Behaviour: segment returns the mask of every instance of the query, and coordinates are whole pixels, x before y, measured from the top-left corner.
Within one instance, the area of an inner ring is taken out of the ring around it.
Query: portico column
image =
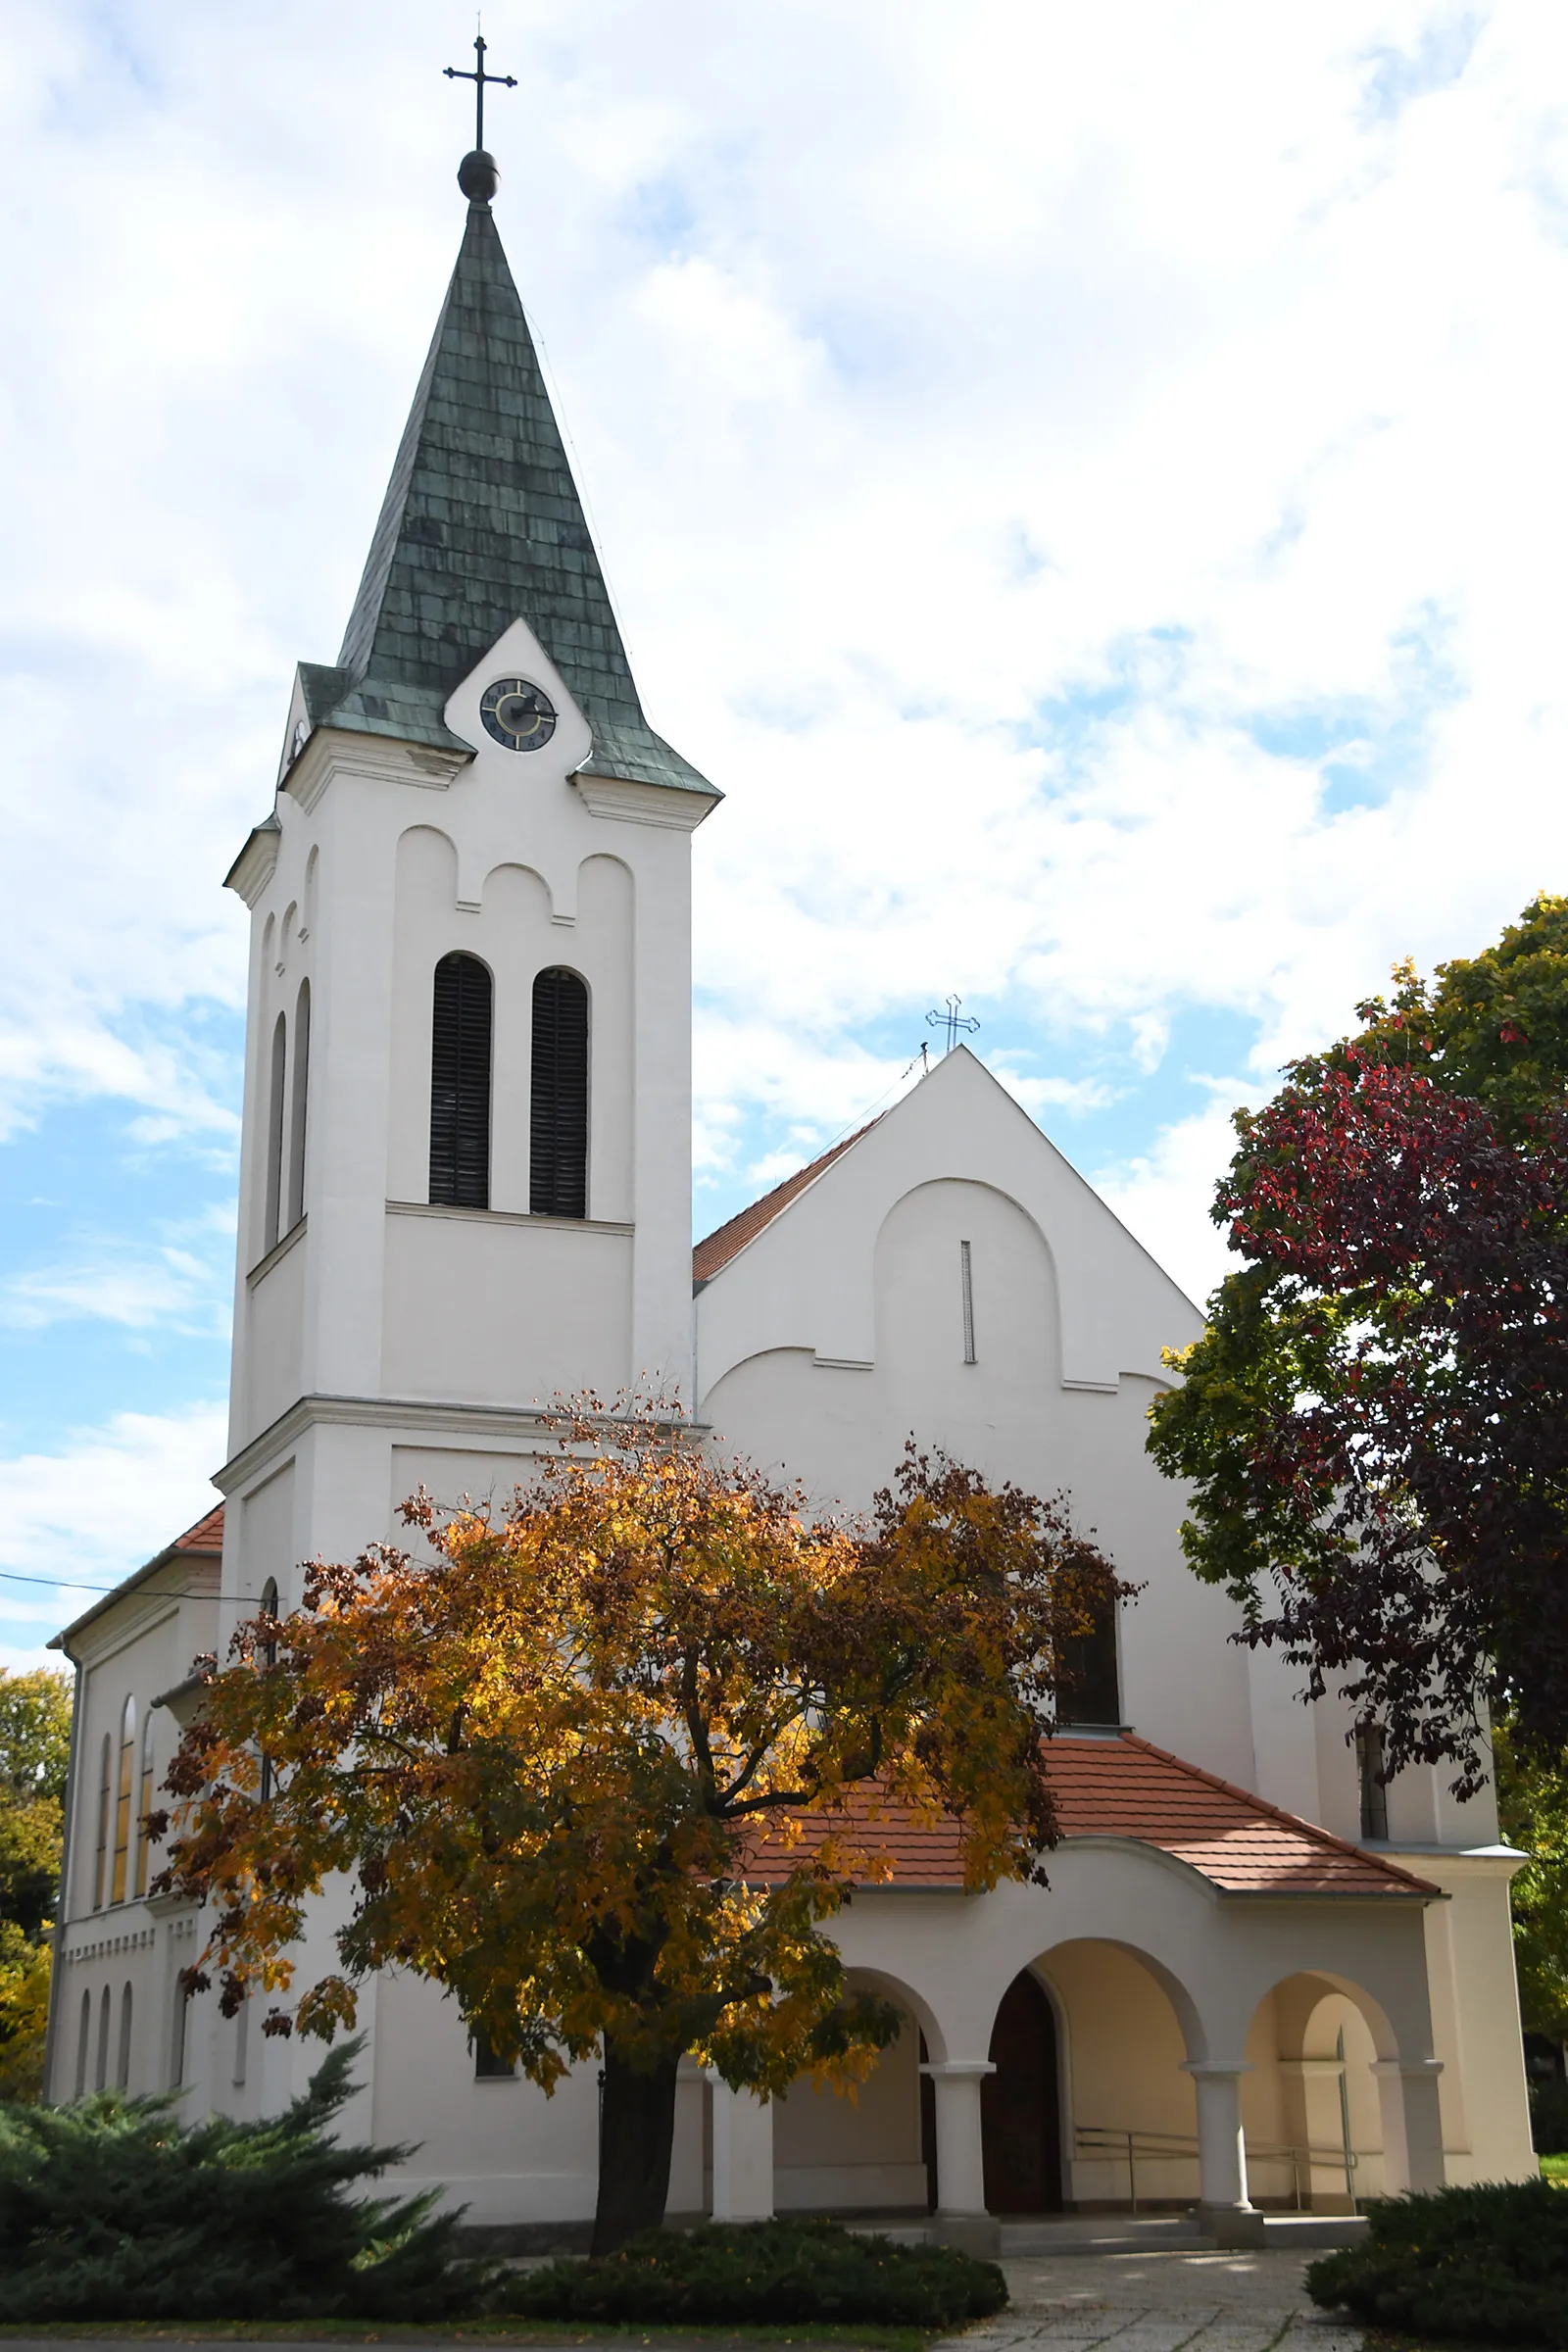
[[[1193,2077],[1196,2085],[1200,2174],[1200,2222],[1221,2246],[1263,2242],[1263,2217],[1253,2209],[1249,2198],[1245,2138],[1241,2116],[1240,2078],[1251,2068],[1246,2060],[1184,2061],[1181,2069]]]
[[[935,2103],[938,2200],[935,2224],[937,2236],[973,2252],[994,2253],[1000,2242],[1000,2228],[985,2210],[981,2085],[997,2069],[989,2059],[923,2064],[921,2072],[933,2082]]]
[[[1438,2082],[1443,2062],[1430,2059],[1416,2062],[1376,2061],[1370,2069],[1378,2083],[1384,2139],[1384,2194],[1436,2189],[1445,2185],[1446,2170]]]
[[[716,2222],[757,2222],[772,2219],[773,2210],[773,2105],[745,2090],[733,2090],[710,2069],[707,2077],[711,2087],[712,2219]]]

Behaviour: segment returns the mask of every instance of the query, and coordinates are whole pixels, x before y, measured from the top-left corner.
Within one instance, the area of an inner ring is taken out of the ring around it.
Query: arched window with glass
[[[153,1809],[155,1793],[155,1772],[153,1739],[153,1716],[150,1710],[142,1728],[139,1780],[136,1808],[136,1860],[133,1890],[138,1897],[145,1896],[149,1884],[151,1840],[147,1828],[147,1817]]]
[[[126,1899],[130,1854],[133,1833],[133,1793],[136,1718],[134,1700],[127,1696],[122,1713],[116,1797],[111,1904],[121,1904]]]

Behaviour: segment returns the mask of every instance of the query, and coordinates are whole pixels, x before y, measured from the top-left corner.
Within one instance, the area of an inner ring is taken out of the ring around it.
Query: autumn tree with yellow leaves
[[[1055,1829],[1040,1742],[1054,1716],[1054,1663],[1122,1586],[1065,1510],[911,1449],[863,1527],[821,1518],[743,1463],[722,1459],[674,1414],[644,1407],[608,1414],[588,1400],[559,1426],[560,1452],[506,1511],[438,1512],[422,1494],[404,1508],[426,1556],[374,1546],[352,1565],[311,1564],[298,1612],[241,1626],[227,1669],[213,1668],[167,1783],[176,1807],[153,1826],[172,1839],[162,1889],[212,1903],[215,1923],[188,1988],[218,1984],[224,2012],[262,1996],[265,2033],[331,2034],[355,2022],[356,1988],[373,1970],[400,1966],[446,1987],[470,2029],[549,2092],[571,2063],[600,2059],[603,2092],[596,2251],[663,2216],[678,2063],[689,2052],[732,2085],[775,2095],[802,2072],[842,2086],[865,2076],[902,2022],[882,1998],[849,1985],[827,1923],[858,1885],[888,1877],[879,1809],[894,1804],[957,1818],[968,1886],[1038,1878]],[[310,1900],[334,1879],[350,1892],[333,1973],[299,1988],[292,1955]]]

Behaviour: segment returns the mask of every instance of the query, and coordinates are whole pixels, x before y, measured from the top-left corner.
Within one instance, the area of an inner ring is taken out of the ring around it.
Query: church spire
[[[470,200],[466,232],[400,447],[336,667],[301,664],[300,680],[310,722],[456,750],[442,714],[450,694],[516,617],[524,619],[551,657],[592,728],[591,772],[714,796],[714,788],[648,727],[521,305],[489,207],[497,176],[492,159],[478,150],[465,159],[459,178]]]

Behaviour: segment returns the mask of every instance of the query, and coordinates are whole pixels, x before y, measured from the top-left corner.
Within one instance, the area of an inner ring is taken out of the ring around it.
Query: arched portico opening
[[[1247,2040],[1251,2072],[1243,2088],[1252,2202],[1331,2213],[1350,2213],[1368,2198],[1407,2185],[1403,2095],[1407,2075],[1418,2082],[1434,2069],[1402,2066],[1390,2022],[1378,2002],[1350,1980],[1320,1972],[1302,1972],[1277,1983],[1257,2006]],[[1391,2099],[1396,2108],[1393,2161],[1386,2140]]]
[[[771,2107],[774,2205],[778,2211],[914,2218],[929,2209],[934,2162],[928,2078],[921,2072],[931,2049],[945,2051],[938,2022],[926,2001],[908,1984],[880,1971],[855,1969],[848,1973],[851,1987],[874,1989],[904,2012],[905,2029],[852,2094],[799,2079]]]
[[[1122,1941],[1082,1938],[1055,1945],[1036,1962],[1032,1973],[1049,1990],[1058,2031],[1057,2098],[1061,2203],[1076,2210],[1168,2211],[1194,2204],[1199,2194],[1197,2099],[1190,2066],[1207,2054],[1201,2025],[1193,1997],[1167,1968],[1148,1953]]]

